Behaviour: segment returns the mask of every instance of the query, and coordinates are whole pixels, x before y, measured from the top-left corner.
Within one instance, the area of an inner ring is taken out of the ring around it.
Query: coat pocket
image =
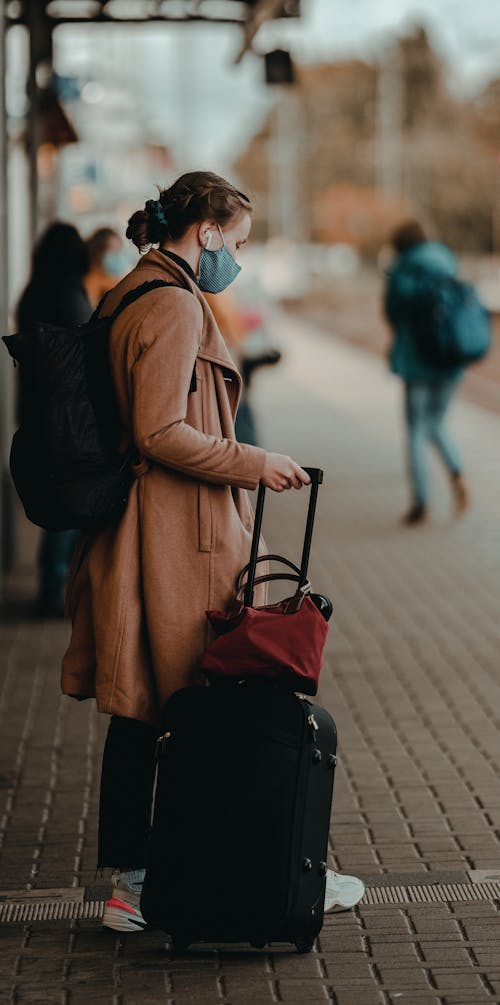
[[[212,508],[210,496],[210,491],[207,483],[199,481],[198,484],[198,514],[199,536],[199,550],[202,552],[209,552],[213,550],[213,523]]]

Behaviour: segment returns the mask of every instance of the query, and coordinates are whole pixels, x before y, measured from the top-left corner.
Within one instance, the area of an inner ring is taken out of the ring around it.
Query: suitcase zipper
[[[171,737],[173,733],[164,733],[157,741],[157,745],[155,749],[155,778],[153,782],[153,791],[151,799],[151,804],[150,827],[153,827],[153,822],[155,818],[155,804],[157,800],[158,776],[158,771],[160,763],[160,756],[163,752],[164,746]]]
[[[310,750],[314,743],[318,729],[317,721],[313,713],[308,714],[307,709],[309,702],[305,699],[300,699],[304,717],[304,735],[309,729],[312,733],[312,744],[303,742],[298,767],[298,782],[292,820],[292,831],[295,835],[295,839],[290,849],[289,870],[289,899],[287,907],[287,913],[289,917],[296,904],[298,888],[300,883],[300,858],[303,840],[304,821],[297,818],[298,808],[305,805],[307,794],[309,770],[305,768],[310,762]]]
[[[212,727],[205,727],[201,726],[194,728],[187,728],[176,730],[175,733],[169,731],[159,737],[156,746],[156,757],[159,758],[164,751],[165,745],[169,740],[194,734],[207,733],[218,735],[222,732],[249,735],[262,739],[281,744],[289,747],[293,749],[297,749],[298,745],[292,738],[286,735],[281,735],[271,731],[257,730],[252,727],[247,727],[240,725],[234,726],[219,726],[216,730]]]
[[[311,753],[315,748],[319,731],[318,722],[313,712],[307,712],[307,704],[312,704],[306,699],[301,699],[304,715],[305,727],[310,731],[310,744],[304,743],[299,770],[301,778],[301,787],[297,788],[296,801],[294,812],[294,820],[296,821],[297,808],[306,804],[309,785]],[[292,872],[290,878],[295,872],[295,882],[289,884],[290,892],[290,899],[288,907],[289,913],[293,910],[296,904],[302,869],[305,868],[305,860],[302,860],[304,827],[305,822],[302,818],[297,829],[295,847],[291,849],[290,863]]]
[[[316,718],[313,712],[307,713],[306,699],[302,699],[303,703],[304,718],[312,736],[312,741],[310,745],[304,744],[303,754],[299,770],[302,776],[301,792],[297,789],[296,807],[294,813],[296,819],[297,806],[304,806],[307,802],[307,798],[310,776],[310,758],[316,745],[319,726]],[[295,867],[295,883],[292,890],[292,883],[290,883],[290,890],[291,896],[289,906],[289,913],[295,907],[300,883],[301,870],[310,868],[310,862],[302,857],[305,850],[303,845],[305,820],[301,819],[295,845],[291,855],[292,871]],[[327,761],[328,765],[335,767],[337,759],[336,755],[330,754]]]
[[[171,732],[167,731],[159,737],[156,743],[155,752],[155,758],[157,762],[160,755],[163,751],[164,746],[167,741],[171,738],[172,734]]]

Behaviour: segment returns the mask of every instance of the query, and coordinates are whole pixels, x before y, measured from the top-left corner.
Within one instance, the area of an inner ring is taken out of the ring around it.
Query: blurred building
[[[492,83],[474,101],[461,101],[451,96],[445,85],[443,68],[424,31],[418,30],[382,53],[377,63],[357,61],[298,67],[296,85],[281,95],[280,101],[234,166],[245,184],[255,194],[257,206],[256,230],[262,238],[268,235],[268,220],[273,224],[272,203],[281,199],[280,188],[292,171],[296,177],[288,186],[297,191],[302,233],[305,240],[330,242],[348,241],[370,256],[375,255],[389,227],[406,213],[416,214],[439,236],[460,251],[477,252],[500,251],[500,229],[494,215],[498,182],[498,122],[500,118],[500,80]],[[294,118],[295,128],[283,136],[279,122],[283,115]],[[281,231],[286,233],[286,220],[292,216],[292,204],[281,215]]]

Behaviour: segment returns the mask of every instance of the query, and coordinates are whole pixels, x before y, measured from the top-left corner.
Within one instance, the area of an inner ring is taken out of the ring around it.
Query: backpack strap
[[[152,290],[164,287],[173,287],[181,289],[185,288],[176,283],[168,282],[161,280],[154,280],[144,283],[130,291],[126,294],[118,306],[112,314],[106,317],[111,325],[124,309],[144,295]],[[194,366],[189,391],[191,393],[197,391],[196,378],[196,370]],[[99,310],[105,298],[103,298],[97,309]]]
[[[128,306],[133,303],[147,293],[155,289],[166,287],[172,287],[183,288],[179,284],[168,282],[161,280],[154,280],[144,283],[130,291],[125,295],[120,303],[109,317],[110,323],[114,322],[121,312]]]

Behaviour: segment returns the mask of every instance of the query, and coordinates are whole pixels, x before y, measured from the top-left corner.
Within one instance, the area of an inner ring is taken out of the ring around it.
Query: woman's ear
[[[212,230],[213,232],[212,224],[208,221],[203,221],[198,228],[198,234],[197,234],[200,245],[204,248],[209,248],[212,238]]]

